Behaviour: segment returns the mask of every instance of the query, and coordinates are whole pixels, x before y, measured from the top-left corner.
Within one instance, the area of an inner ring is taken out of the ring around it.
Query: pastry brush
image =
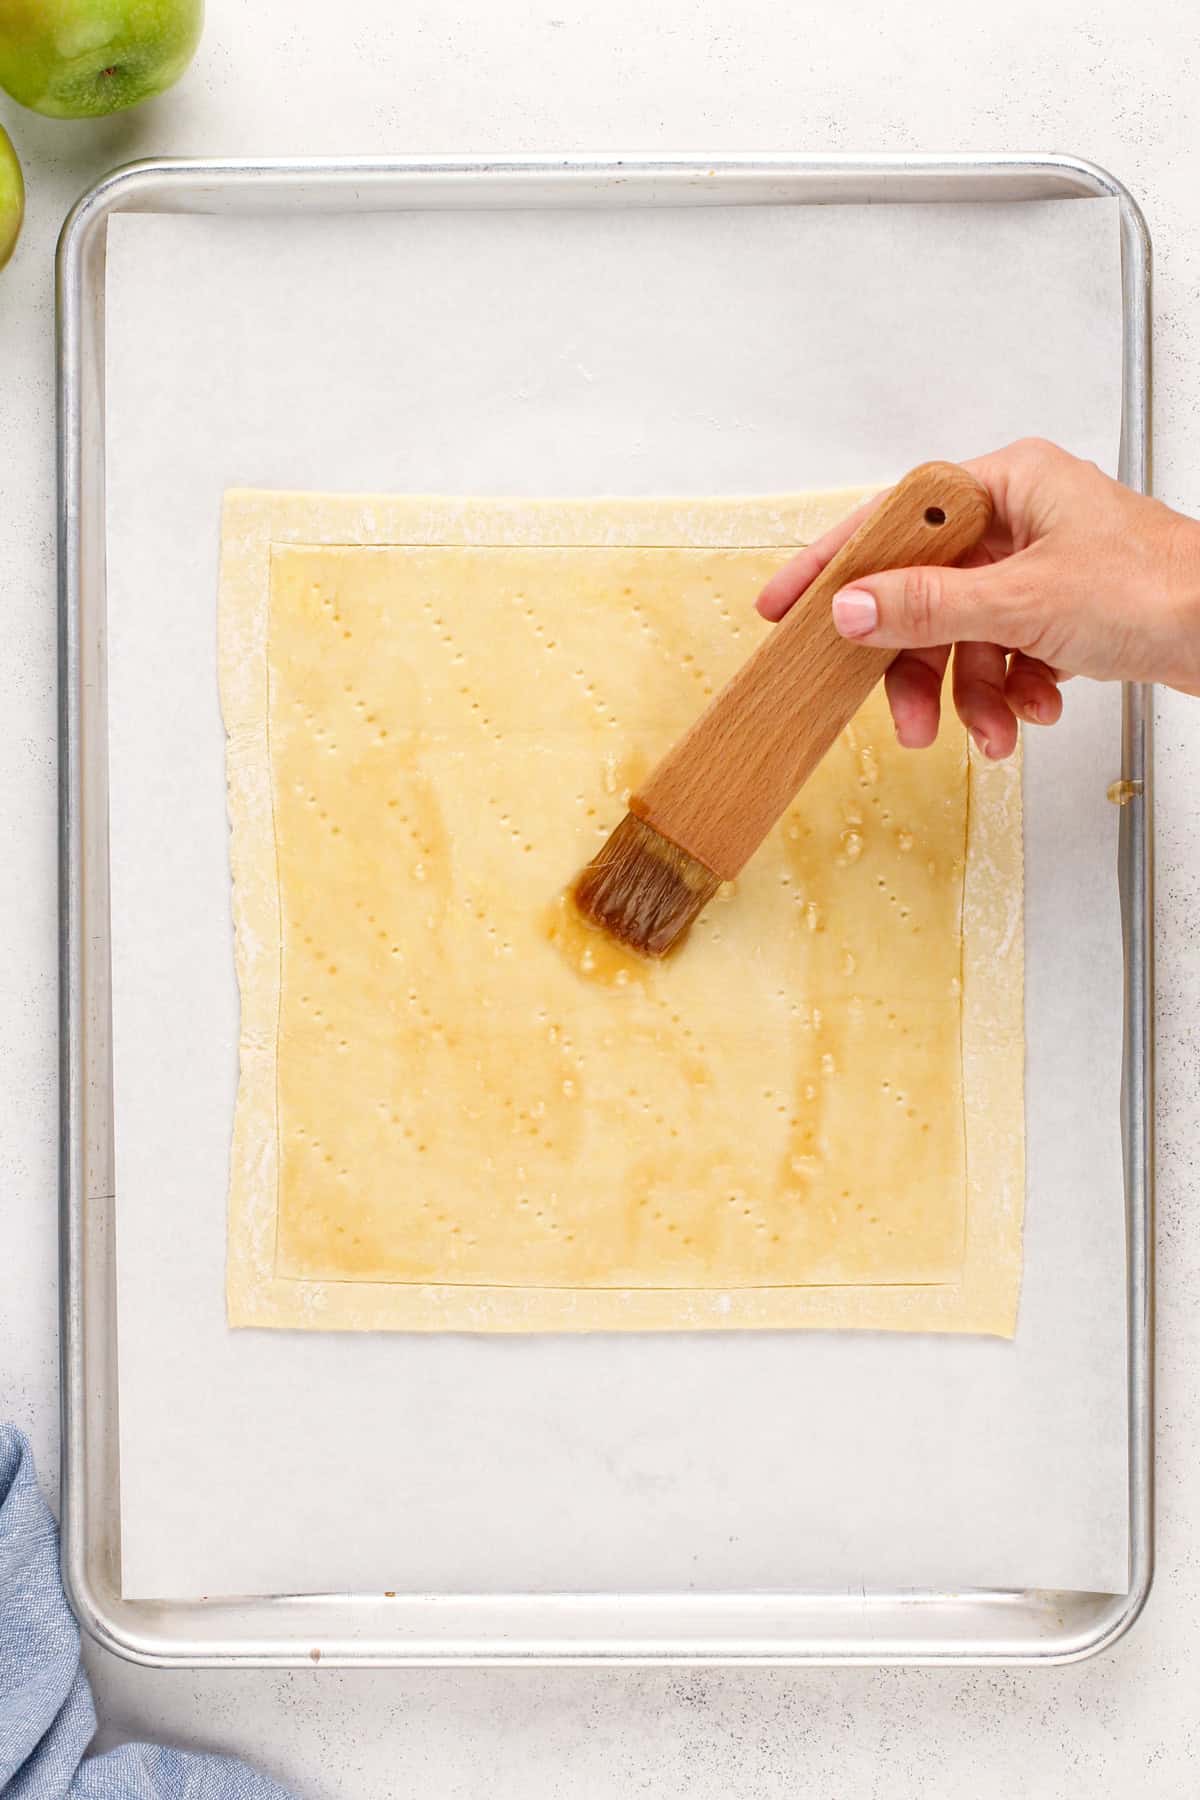
[[[871,573],[909,565],[949,565],[977,544],[991,521],[992,505],[986,489],[965,470],[947,462],[929,462],[912,470],[885,497],[631,798],[626,816],[572,885],[572,898],[582,917],[639,952],[659,958],[675,947],[722,883],[735,878],[882,676],[897,652],[841,638],[832,621],[831,600],[840,588]]]

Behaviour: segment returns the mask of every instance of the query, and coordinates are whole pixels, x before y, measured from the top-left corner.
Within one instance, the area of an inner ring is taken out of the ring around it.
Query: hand
[[[937,736],[943,677],[954,646],[952,685],[955,708],[984,753],[998,759],[1015,747],[1018,719],[1048,726],[1062,715],[1061,682],[1072,675],[1157,682],[1200,695],[1200,524],[1132,491],[1054,445],[1033,438],[964,464],[991,492],[995,517],[981,544],[956,568],[909,568],[861,578],[833,597],[833,621],[844,637],[899,651],[885,679],[898,739],[905,747],[926,748]],[[867,515],[873,500],[794,558],[770,581],[758,599],[758,611],[769,620],[781,619]]]

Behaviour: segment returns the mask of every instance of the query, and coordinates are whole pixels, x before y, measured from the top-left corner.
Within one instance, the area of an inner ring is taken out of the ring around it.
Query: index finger
[[[857,508],[813,543],[797,552],[766,584],[756,602],[757,611],[766,619],[776,623],[785,615],[884,497],[885,490]]]

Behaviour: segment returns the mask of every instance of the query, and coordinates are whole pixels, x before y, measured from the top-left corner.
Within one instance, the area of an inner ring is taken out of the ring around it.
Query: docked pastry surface
[[[897,748],[881,693],[860,714],[738,881],[713,903],[678,956],[648,964],[579,926],[561,897],[566,882],[622,814],[629,790],[769,628],[752,611],[754,593],[787,552],[845,511],[850,497],[684,502],[465,502],[235,494],[227,498],[221,604],[222,696],[227,726],[243,1047],[231,1180],[229,1295],[233,1323],[424,1329],[666,1328],[835,1324],[1012,1331],[1019,1275],[1022,1172],[1019,775],[971,757],[956,722],[921,756]]]

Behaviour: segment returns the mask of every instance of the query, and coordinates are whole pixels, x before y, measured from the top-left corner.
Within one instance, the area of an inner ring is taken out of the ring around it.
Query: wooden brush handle
[[[979,541],[991,520],[992,504],[986,489],[960,466],[932,461],[913,470],[892,489],[690,729],[655,768],[629,805],[631,812],[725,880],[738,873],[884,673],[897,652],[844,640],[833,626],[832,595],[855,579],[891,568],[950,564]]]

